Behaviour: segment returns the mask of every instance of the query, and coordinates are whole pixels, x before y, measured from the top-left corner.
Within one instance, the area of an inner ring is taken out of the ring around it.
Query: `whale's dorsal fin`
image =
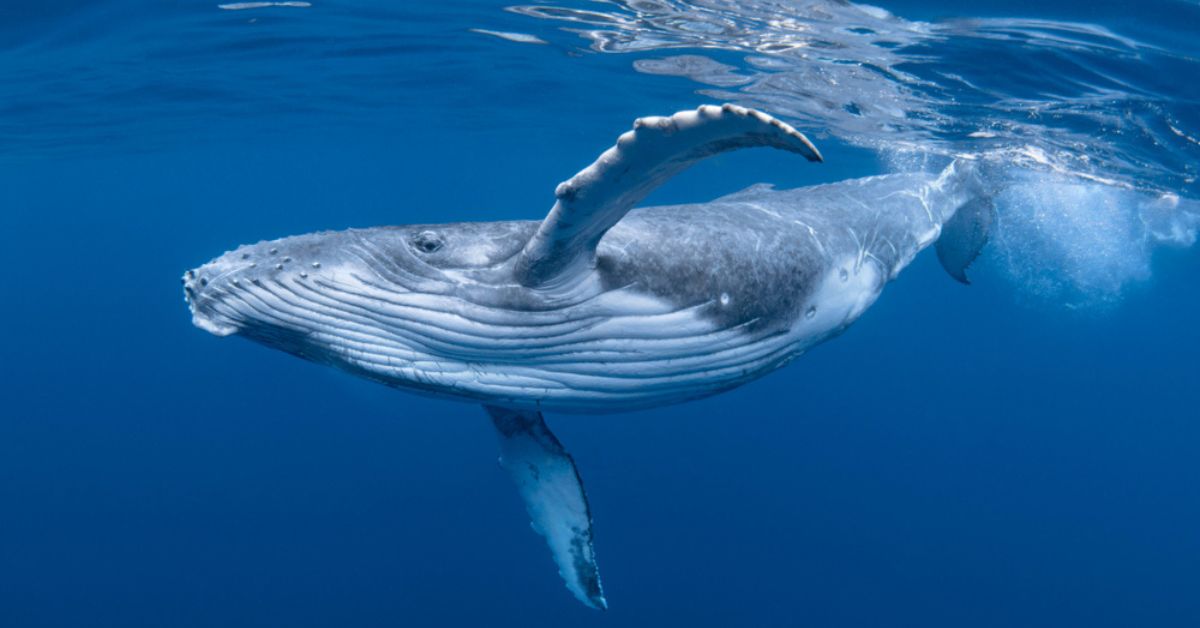
[[[573,460],[544,422],[540,412],[485,406],[501,439],[501,464],[516,484],[532,521],[533,528],[545,538],[567,588],[583,603],[593,608],[606,609],[607,605],[601,586],[593,544],[592,521],[587,498]]]
[[[705,157],[740,148],[767,146],[799,153],[811,161],[822,161],[821,155],[808,139],[789,125],[759,111],[728,104],[721,106],[704,105],[693,111],[682,111],[668,117],[641,118],[591,165],[559,185],[555,192],[558,201],[518,257],[515,270],[517,279],[526,286],[543,286],[591,267],[596,247],[603,235],[650,192],[671,177]]]

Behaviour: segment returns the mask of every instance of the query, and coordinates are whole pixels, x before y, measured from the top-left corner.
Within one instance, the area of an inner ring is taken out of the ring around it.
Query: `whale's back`
[[[633,286],[686,308],[713,301],[719,306],[702,310],[720,326],[743,325],[781,329],[789,327],[830,272],[856,273],[869,263],[884,281],[896,275],[920,250],[937,239],[944,216],[953,211],[933,185],[934,179],[925,173],[881,176],[790,190],[776,190],[768,185],[758,185],[709,203],[652,207],[635,210],[605,236],[598,250],[598,267],[609,286]],[[883,283],[868,289],[879,291]]]

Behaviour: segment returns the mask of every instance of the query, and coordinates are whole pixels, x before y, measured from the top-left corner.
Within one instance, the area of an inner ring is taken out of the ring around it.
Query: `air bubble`
[[[807,310],[805,314],[806,319],[812,319],[815,317],[817,310],[816,306],[810,306]]]
[[[846,282],[849,277],[849,272],[843,268],[839,270],[839,277],[842,282]]]
[[[725,306],[729,305],[731,299],[728,293],[721,293],[720,298],[719,296],[719,301],[722,306]]]

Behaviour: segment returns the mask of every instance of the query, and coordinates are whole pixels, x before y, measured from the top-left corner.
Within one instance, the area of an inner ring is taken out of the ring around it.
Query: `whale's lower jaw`
[[[360,312],[329,325],[330,314],[314,302],[289,316],[289,324],[245,322],[233,327],[237,336],[395,388],[432,397],[515,408],[572,413],[603,413],[643,409],[700,398],[732,388],[776,368],[793,353],[787,334],[749,331],[744,327],[718,328],[697,307],[667,312],[588,317],[538,325],[495,319],[485,329],[486,337],[477,337],[460,317],[430,312],[404,312],[404,320],[362,300]],[[209,325],[206,329],[225,336],[229,327]],[[301,317],[324,324],[302,325]],[[519,319],[538,315],[521,311]],[[264,286],[277,291],[281,286]]]
[[[193,307],[192,316],[192,321],[194,326],[212,334],[221,337],[232,335],[239,331],[238,326],[231,324],[222,322],[218,319],[197,311]]]

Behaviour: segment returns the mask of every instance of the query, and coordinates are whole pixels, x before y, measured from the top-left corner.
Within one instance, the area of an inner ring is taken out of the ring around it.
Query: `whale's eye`
[[[440,235],[432,231],[424,231],[415,235],[411,241],[412,246],[418,251],[424,253],[432,253],[437,251],[443,247],[444,241]]]

